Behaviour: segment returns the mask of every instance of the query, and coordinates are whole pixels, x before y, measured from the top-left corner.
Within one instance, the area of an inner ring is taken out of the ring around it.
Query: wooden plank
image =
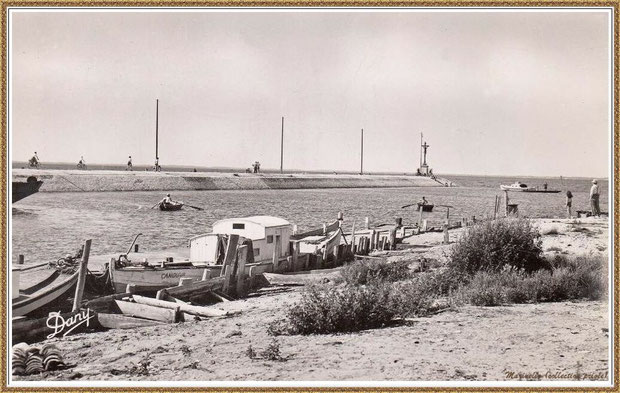
[[[222,268],[222,273],[225,277],[223,291],[228,292],[230,280],[230,276],[232,275],[234,266],[237,254],[237,248],[239,237],[239,235],[230,234],[229,239],[226,251],[225,258]]]
[[[238,253],[238,262],[236,278],[236,291],[237,297],[242,297],[245,293],[245,282],[246,276],[245,269],[245,265],[247,261],[248,253],[248,246],[244,246],[239,248]]]
[[[281,246],[280,239],[277,235],[274,242],[274,247],[272,257],[273,267],[274,271],[278,271],[279,269],[279,259]]]
[[[306,285],[312,283],[318,283],[322,282],[326,279],[329,279],[333,281],[339,279],[341,276],[340,268],[333,269],[314,270],[308,274],[289,274],[263,273],[263,275],[270,285],[295,286]]]
[[[104,328],[111,329],[126,329],[143,327],[152,326],[163,325],[163,322],[145,319],[137,318],[121,314],[98,313],[97,318],[99,325]]]
[[[175,304],[175,308],[171,309],[136,303],[133,303],[120,300],[115,300],[115,302],[123,314],[131,316],[165,322],[169,323],[173,323],[177,321],[177,314],[179,310],[179,306]]]
[[[137,295],[133,297],[137,304],[158,308],[173,310],[179,310],[179,311],[203,317],[219,317],[228,315],[228,312],[218,309],[207,307],[190,305],[185,303],[179,303],[155,299]]]
[[[213,291],[212,293],[211,291],[211,295],[222,302],[229,302],[232,300],[227,297],[223,296],[224,295],[216,291]]]
[[[201,292],[207,292],[217,290],[222,290],[224,286],[225,277],[217,277],[208,280],[202,281],[195,281],[189,285],[172,287],[166,289],[167,294],[173,297],[182,297]]]

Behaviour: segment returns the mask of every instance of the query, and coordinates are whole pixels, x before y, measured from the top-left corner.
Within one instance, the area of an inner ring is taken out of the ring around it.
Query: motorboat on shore
[[[531,189],[525,184],[518,181],[510,185],[500,185],[500,189],[506,191],[525,191]]]
[[[239,235],[238,246],[247,246],[247,256],[245,266],[246,271],[253,269],[254,273],[294,270],[296,261],[310,258],[299,251],[300,247],[291,246],[292,236],[292,225],[284,219],[270,216],[252,216],[250,217],[225,219],[217,221],[213,224],[212,232],[199,235],[189,239],[190,254],[188,259],[178,261],[164,256],[152,261],[144,260],[132,262],[130,252],[111,259],[108,266],[115,293],[125,292],[128,284],[132,284],[135,293],[153,293],[159,290],[178,285],[181,279],[199,280],[221,276],[231,235]],[[318,246],[333,248],[337,240],[331,231]],[[340,228],[338,227],[338,245],[340,241]],[[308,239],[298,239],[300,244]]]

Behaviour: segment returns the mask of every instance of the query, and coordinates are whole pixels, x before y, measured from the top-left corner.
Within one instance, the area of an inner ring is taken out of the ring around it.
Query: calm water
[[[546,180],[550,189],[572,190],[573,196],[573,210],[588,210],[590,180],[566,179],[522,179],[491,177],[449,176],[461,187],[446,188],[348,189],[292,190],[197,191],[173,192],[172,198],[205,209],[200,211],[186,207],[179,212],[164,212],[150,208],[165,195],[160,192],[54,193],[38,193],[14,204],[9,224],[12,229],[12,257],[16,261],[18,254],[25,254],[27,264],[53,260],[68,253],[74,253],[86,239],[93,238],[91,254],[126,252],[135,234],[142,233],[139,243],[142,249],[155,250],[186,245],[187,240],[192,236],[209,231],[213,222],[219,219],[252,215],[270,215],[282,217],[297,225],[301,231],[335,220],[339,210],[345,213],[345,230],[350,230],[353,220],[359,229],[367,216],[371,223],[392,223],[396,217],[402,217],[405,223],[415,221],[418,215],[413,208],[401,209],[403,205],[415,202],[424,195],[430,203],[455,206],[450,211],[451,218],[482,216],[493,213],[495,195],[503,195],[498,184],[512,184],[516,179],[540,188]],[[565,217],[565,193],[548,194],[511,193],[511,203],[518,203],[520,214],[532,217]],[[599,181],[601,192],[601,210],[608,211],[607,181]],[[427,217],[433,223],[445,217],[445,208],[436,207]]]

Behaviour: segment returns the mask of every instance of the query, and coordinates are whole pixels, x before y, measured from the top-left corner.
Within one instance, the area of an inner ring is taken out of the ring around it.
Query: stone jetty
[[[39,192],[96,192],[119,191],[180,191],[203,190],[247,190],[270,189],[305,189],[328,188],[380,188],[403,187],[442,187],[447,180],[421,176],[391,175],[318,174],[265,174],[202,172],[149,172],[145,171],[79,170],[57,170],[13,169],[12,173],[13,181],[24,181],[30,176],[35,176],[44,182]]]

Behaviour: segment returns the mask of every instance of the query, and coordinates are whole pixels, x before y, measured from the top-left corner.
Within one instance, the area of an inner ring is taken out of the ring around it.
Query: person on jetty
[[[572,200],[573,196],[571,191],[569,190],[567,190],[566,195],[566,205],[568,216],[568,218],[572,218]]]
[[[130,155],[127,163],[127,167],[126,170],[132,171],[133,166],[132,165],[132,158]]]
[[[40,164],[40,160],[38,156],[36,151],[35,151],[33,156],[29,161],[29,165],[32,167],[38,167]]]
[[[590,190],[590,194],[591,212],[592,216],[596,216],[599,217],[601,212],[600,213],[599,198],[599,190],[598,183],[596,179],[595,178],[592,182],[593,184]]]
[[[86,164],[84,159],[82,155],[77,165],[78,168],[80,169],[84,169],[86,168]]]

